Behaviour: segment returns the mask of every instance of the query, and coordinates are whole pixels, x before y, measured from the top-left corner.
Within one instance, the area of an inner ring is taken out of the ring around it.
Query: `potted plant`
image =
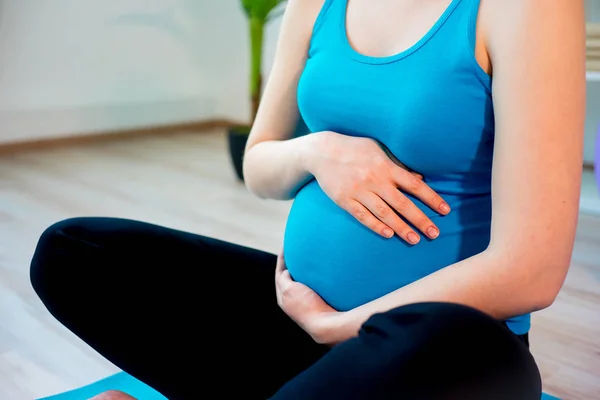
[[[243,9],[247,17],[249,25],[250,51],[251,58],[250,69],[250,76],[249,95],[251,103],[251,113],[249,126],[235,126],[230,128],[228,134],[228,140],[230,155],[237,177],[243,181],[243,157],[248,136],[256,115],[260,103],[262,91],[262,67],[264,36],[265,25],[276,16],[275,9],[286,0],[240,0]]]

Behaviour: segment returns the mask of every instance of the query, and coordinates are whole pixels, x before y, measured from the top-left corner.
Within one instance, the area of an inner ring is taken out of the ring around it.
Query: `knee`
[[[360,337],[374,346],[379,346],[382,353],[388,354],[393,364],[402,366],[405,375],[407,365],[410,376],[427,376],[440,383],[444,382],[447,387],[460,384],[471,385],[477,382],[494,390],[505,385],[520,388],[527,393],[527,397],[521,397],[522,391],[517,398],[534,398],[541,394],[541,380],[537,366],[532,355],[516,336],[497,320],[482,312],[472,308],[456,304],[442,303],[419,303],[405,306],[374,316],[366,322],[361,330]]]
[[[366,337],[370,337],[379,343],[386,343],[394,348],[405,343],[411,343],[410,349],[421,349],[425,348],[452,357],[477,357],[482,354],[480,350],[485,349],[487,356],[499,349],[500,345],[508,347],[519,344],[519,340],[502,324],[488,315],[476,309],[457,304],[431,302],[406,305],[371,317],[363,326],[361,332]]]
[[[62,284],[68,282],[68,268],[66,259],[75,257],[77,253],[77,240],[72,240],[77,238],[78,232],[86,225],[86,218],[72,218],[57,222],[46,228],[40,236],[37,242],[30,264],[30,281],[34,290],[43,301],[48,297],[49,293],[55,289],[62,290]]]
[[[396,308],[384,313],[374,315],[363,326],[364,333],[379,333],[391,339],[400,335],[408,334],[412,337],[418,336],[424,339],[433,339],[437,337],[447,338],[456,336],[473,338],[482,336],[487,337],[486,332],[505,329],[500,323],[488,315],[476,309],[458,304],[438,302],[430,302],[426,303],[416,303]]]

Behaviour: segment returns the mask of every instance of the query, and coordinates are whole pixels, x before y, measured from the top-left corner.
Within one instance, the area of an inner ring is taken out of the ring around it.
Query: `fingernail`
[[[407,236],[408,241],[412,244],[416,244],[419,242],[420,238],[418,235],[413,232],[410,232]]]
[[[448,204],[446,203],[442,203],[439,208],[442,213],[446,213],[450,212],[450,208]]]
[[[439,235],[439,230],[432,226],[427,229],[427,232],[430,238],[434,239],[438,237]]]
[[[384,236],[388,238],[390,238],[392,237],[394,233],[391,229],[387,228],[384,228],[383,231]]]

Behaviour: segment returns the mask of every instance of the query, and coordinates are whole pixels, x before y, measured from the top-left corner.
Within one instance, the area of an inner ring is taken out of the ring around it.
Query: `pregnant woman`
[[[279,256],[206,237],[132,220],[84,217],[58,222],[42,233],[31,266],[32,285],[46,306],[59,321],[114,364],[173,399],[231,398],[264,399],[541,399],[540,375],[527,345],[531,313],[551,306],[561,288],[570,263],[578,214],[585,104],[585,24],[582,0],[420,0],[290,0],[284,17],[275,61],[247,147],[244,166],[247,188],[259,197],[293,201]],[[293,136],[300,115],[312,133]]]

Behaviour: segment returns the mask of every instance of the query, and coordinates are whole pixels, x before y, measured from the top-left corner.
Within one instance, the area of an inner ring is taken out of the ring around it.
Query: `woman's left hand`
[[[335,330],[335,322],[342,314],[331,307],[315,292],[305,285],[293,280],[285,264],[283,252],[279,256],[277,261],[275,281],[278,304],[283,311],[313,338],[317,343],[333,345],[340,341],[333,338],[337,336]]]

